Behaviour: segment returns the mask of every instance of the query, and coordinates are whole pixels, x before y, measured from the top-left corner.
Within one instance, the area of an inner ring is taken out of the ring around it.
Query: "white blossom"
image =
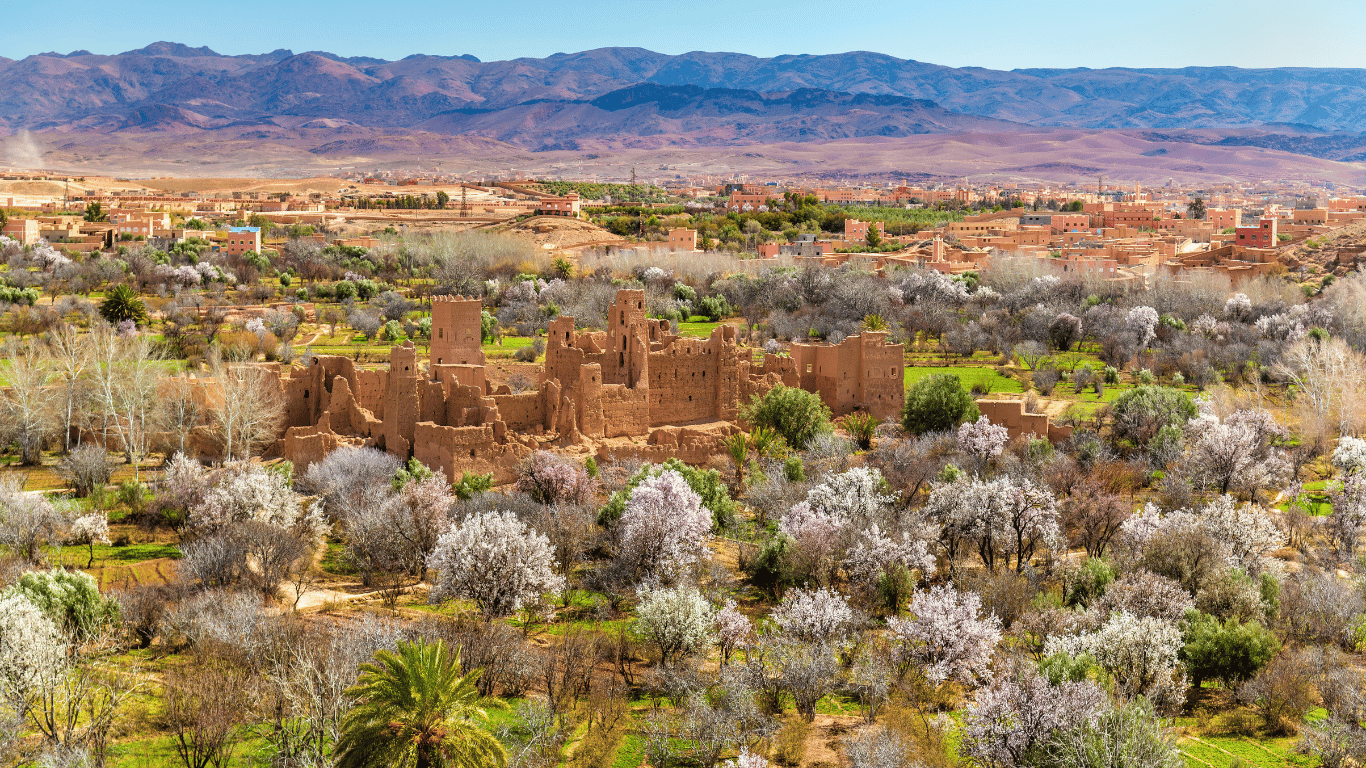
[[[846,599],[838,593],[825,589],[807,590],[798,588],[788,592],[779,605],[772,612],[771,616],[785,634],[801,641],[823,644],[842,639],[853,630],[854,615]]]
[[[962,449],[982,460],[999,456],[1009,439],[1009,431],[1005,426],[993,424],[984,414],[975,422],[966,422],[959,426],[957,435],[959,444]]]
[[[1126,326],[1138,335],[1141,345],[1146,345],[1155,336],[1155,329],[1159,320],[1159,315],[1154,308],[1146,306],[1139,306],[1131,309],[1126,318]]]
[[[637,607],[635,625],[638,631],[660,648],[662,660],[666,663],[679,656],[700,652],[710,644],[714,617],[711,606],[694,586],[681,585],[676,587],[651,590],[642,587],[638,592],[639,603]]]
[[[1219,546],[1219,553],[1229,567],[1239,567],[1253,575],[1276,565],[1271,553],[1287,544],[1286,538],[1265,510],[1250,503],[1238,508],[1231,496],[1221,495],[1199,511],[1180,510],[1164,515],[1150,502],[1123,523],[1119,532],[1120,546],[1136,552],[1141,551],[1153,537],[1162,534],[1180,535],[1184,532],[1204,532]]]
[[[913,536],[909,531],[903,531],[897,539],[884,534],[876,522],[857,534],[854,544],[849,548],[845,560],[845,566],[854,582],[871,584],[883,573],[895,566],[900,565],[910,571],[919,571],[924,579],[934,575],[936,568],[936,558],[930,547],[930,537]]]
[[[1289,479],[1291,466],[1281,450],[1271,446],[1273,439],[1284,436],[1285,432],[1267,410],[1238,410],[1222,421],[1202,406],[1202,413],[1190,421],[1186,429],[1190,436],[1190,465],[1198,479],[1224,493],[1234,489],[1251,493],[1261,488],[1279,484]]]
[[[438,601],[451,597],[472,599],[486,617],[506,616],[537,600],[545,593],[557,591],[563,587],[563,578],[555,574],[556,563],[548,538],[530,529],[510,512],[484,512],[454,526],[440,537],[428,561],[428,567],[439,572],[431,594],[431,600]]]
[[[1344,436],[1339,439],[1338,445],[1333,452],[1331,461],[1334,468],[1345,474],[1350,474],[1358,472],[1366,466],[1366,440],[1349,436]]]
[[[228,467],[204,494],[202,501],[190,511],[189,526],[197,532],[212,532],[232,523],[252,520],[270,524],[283,529],[295,530],[315,538],[325,533],[325,523],[312,507],[305,509],[282,475],[251,463],[243,462]]]
[[[924,512],[943,529],[942,539],[948,547],[950,557],[956,556],[958,547],[972,543],[989,568],[1014,558],[1017,570],[1029,561],[1040,547],[1057,550],[1065,546],[1061,525],[1061,517],[1055,496],[1048,489],[1031,481],[1004,477],[988,481],[963,477],[951,483],[941,484],[933,489]]]
[[[1001,636],[1001,621],[994,614],[982,618],[981,597],[973,592],[960,593],[951,586],[937,586],[917,594],[910,605],[911,618],[894,617],[888,620],[888,627],[898,644],[900,658],[921,665],[928,680],[937,684],[951,679],[967,686],[991,679],[990,659]]]
[[[894,499],[881,491],[884,483],[881,473],[877,469],[866,467],[855,467],[832,477],[808,491],[806,502],[813,512],[831,517],[847,523],[875,519]]]
[[[714,617],[714,626],[717,642],[722,651],[723,661],[727,660],[731,652],[737,648],[746,647],[752,643],[756,637],[753,623],[746,615],[739,611],[734,600],[728,599]]]
[[[1224,495],[1215,499],[1202,510],[1200,516],[1200,525],[1216,541],[1223,542],[1227,548],[1229,563],[1253,575],[1275,566],[1276,562],[1270,555],[1288,543],[1285,535],[1276,525],[1267,511],[1253,504],[1236,506],[1232,496]]]
[[[742,746],[736,759],[727,761],[723,763],[723,768],[767,768],[769,764],[768,760],[761,756],[750,751],[748,746]]]
[[[1107,694],[1093,681],[1074,682],[1065,681],[1053,686],[1032,666],[1023,666],[1016,674],[1003,676],[989,687],[979,690],[965,717],[961,752],[977,763],[992,768],[1014,768],[1031,765],[1035,750],[1045,745],[1056,731],[1091,721],[1110,708]]]
[[[1073,656],[1088,654],[1113,677],[1121,695],[1128,697],[1143,695],[1161,706],[1167,705],[1184,691],[1183,679],[1177,674],[1180,668],[1179,653],[1183,645],[1182,635],[1176,623],[1153,617],[1138,617],[1123,612],[1114,614],[1097,632],[1075,636],[1052,637],[1045,643],[1045,654],[1066,653]]]
[[[1232,295],[1226,302],[1224,308],[1225,315],[1235,319],[1240,320],[1247,316],[1251,311],[1251,303],[1249,297],[1245,294],[1240,292]]]
[[[72,523],[66,534],[67,544],[86,545],[94,543],[103,544],[110,544],[108,521],[107,516],[103,513],[90,513],[76,518]]]
[[[702,504],[700,496],[689,487],[685,479],[676,471],[666,470],[658,474],[646,477],[633,489],[620,521],[621,557],[646,578],[677,579],[705,554],[711,537],[712,515]]]
[[[47,615],[23,595],[12,589],[0,593],[0,703],[16,703],[28,697],[35,688],[54,678],[65,666],[67,646],[61,631]]]

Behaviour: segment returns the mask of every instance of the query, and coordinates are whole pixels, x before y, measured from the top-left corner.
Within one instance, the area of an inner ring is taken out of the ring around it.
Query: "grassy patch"
[[[679,322],[678,327],[678,333],[685,337],[708,338],[715,328],[719,327],[723,323],[719,322],[711,322],[700,316],[695,316],[684,322]]]
[[[1001,393],[1023,393],[1023,385],[1019,381],[999,373],[994,367],[978,366],[929,366],[927,367],[906,367],[904,384],[908,389],[916,382],[926,377],[942,373],[957,375],[965,388],[970,390],[979,384],[988,394]]]
[[[356,574],[356,570],[346,556],[346,548],[342,543],[329,542],[325,553],[319,563],[320,568],[327,574],[341,576],[350,576]]]
[[[1294,752],[1295,738],[1268,738],[1255,741],[1240,737],[1199,737],[1199,741],[1188,737],[1179,740],[1179,746],[1185,755],[1188,768],[1227,768],[1236,760],[1241,760],[1253,766],[1261,766],[1265,768],[1311,768],[1319,764],[1317,760]]]
[[[641,735],[634,733],[628,733],[623,739],[618,749],[615,759],[612,764],[612,768],[637,768],[645,761],[645,754],[644,750],[645,740]]]

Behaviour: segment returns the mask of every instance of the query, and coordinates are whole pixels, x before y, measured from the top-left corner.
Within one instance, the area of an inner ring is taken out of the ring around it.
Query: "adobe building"
[[[571,192],[562,197],[548,196],[539,198],[536,204],[535,213],[539,215],[547,215],[564,216],[578,218],[581,210],[581,203],[579,195],[575,192]]]
[[[666,249],[680,251],[697,251],[697,231],[690,228],[674,228],[667,231],[665,242]]]
[[[1235,245],[1246,248],[1259,248],[1264,249],[1273,248],[1278,245],[1277,232],[1277,219],[1273,217],[1262,217],[1256,226],[1250,227],[1237,227],[1235,231]]]
[[[818,394],[835,417],[844,416],[857,410],[866,411],[880,420],[900,414],[904,399],[904,348],[902,344],[886,345],[886,333],[866,331],[861,334],[847,337],[838,345],[792,343],[791,358],[795,367],[797,379],[792,385]]]
[[[227,232],[223,252],[231,256],[240,256],[249,251],[260,252],[261,246],[261,236],[259,227],[231,227]]]
[[[793,357],[766,354],[762,364],[752,363],[752,349],[738,346],[735,327],[722,324],[706,339],[684,338],[672,332],[668,322],[646,317],[644,290],[622,289],[609,311],[606,330],[578,332],[573,317],[558,317],[549,326],[545,361],[539,391],[514,394],[505,386],[494,390],[487,378],[480,341],[481,304],[477,299],[434,297],[431,351],[425,371],[411,342],[391,350],[388,370],[365,370],[343,356],[314,357],[306,367],[282,370],[279,380],[286,407],[285,431],[273,451],[291,460],[299,471],[342,445],[372,445],[404,461],[412,456],[456,482],[464,472],[493,473],[497,482],[511,481],[521,460],[537,449],[555,445],[596,447],[599,456],[659,461],[672,457],[700,465],[723,450],[722,439],[735,432],[743,403],[781,383],[817,392],[837,416],[862,408],[883,419],[900,411],[903,394],[902,346],[885,344],[885,332],[848,337],[839,345],[793,344]]]
[[[854,242],[863,241],[867,238],[870,225],[878,232],[879,236],[885,235],[882,221],[871,222],[867,222],[856,219],[846,219],[844,222],[844,240]]]

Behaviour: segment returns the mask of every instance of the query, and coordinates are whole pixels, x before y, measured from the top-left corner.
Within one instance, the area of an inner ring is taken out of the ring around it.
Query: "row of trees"
[[[176,364],[162,359],[148,335],[122,332],[111,325],[95,322],[87,333],[65,324],[40,338],[13,343],[6,357],[7,386],[0,393],[0,424],[7,438],[17,444],[24,464],[38,464],[47,446],[67,454],[84,439],[117,450],[135,467],[155,451],[186,450],[191,440],[198,437],[200,444],[217,444],[224,460],[249,457],[275,439],[283,412],[277,386],[272,387],[263,369],[213,361],[206,380],[172,373]]]

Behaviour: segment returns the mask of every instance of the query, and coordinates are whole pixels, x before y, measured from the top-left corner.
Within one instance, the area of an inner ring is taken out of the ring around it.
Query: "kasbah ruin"
[[[497,483],[512,481],[520,461],[536,449],[551,448],[608,458],[661,462],[671,457],[699,466],[723,451],[722,440],[736,431],[742,405],[780,384],[818,393],[836,417],[863,410],[882,420],[899,413],[904,395],[903,345],[886,343],[886,333],[867,332],[844,339],[840,344],[792,344],[789,357],[766,353],[762,365],[752,363],[751,349],[737,345],[737,328],[723,324],[706,339],[685,338],[671,332],[668,321],[646,318],[644,291],[622,289],[611,308],[606,331],[576,332],[573,317],[559,317],[551,323],[539,390],[514,395],[505,384],[496,389],[488,382],[480,339],[480,300],[445,296],[433,297],[431,347],[425,371],[411,342],[391,350],[388,370],[364,370],[345,356],[316,356],[305,366],[280,369],[279,380],[285,405],[284,433],[271,452],[292,461],[299,472],[341,445],[375,446],[403,460],[412,457],[456,482],[464,472],[493,474]],[[1003,411],[992,418],[1019,428],[1020,420]]]

